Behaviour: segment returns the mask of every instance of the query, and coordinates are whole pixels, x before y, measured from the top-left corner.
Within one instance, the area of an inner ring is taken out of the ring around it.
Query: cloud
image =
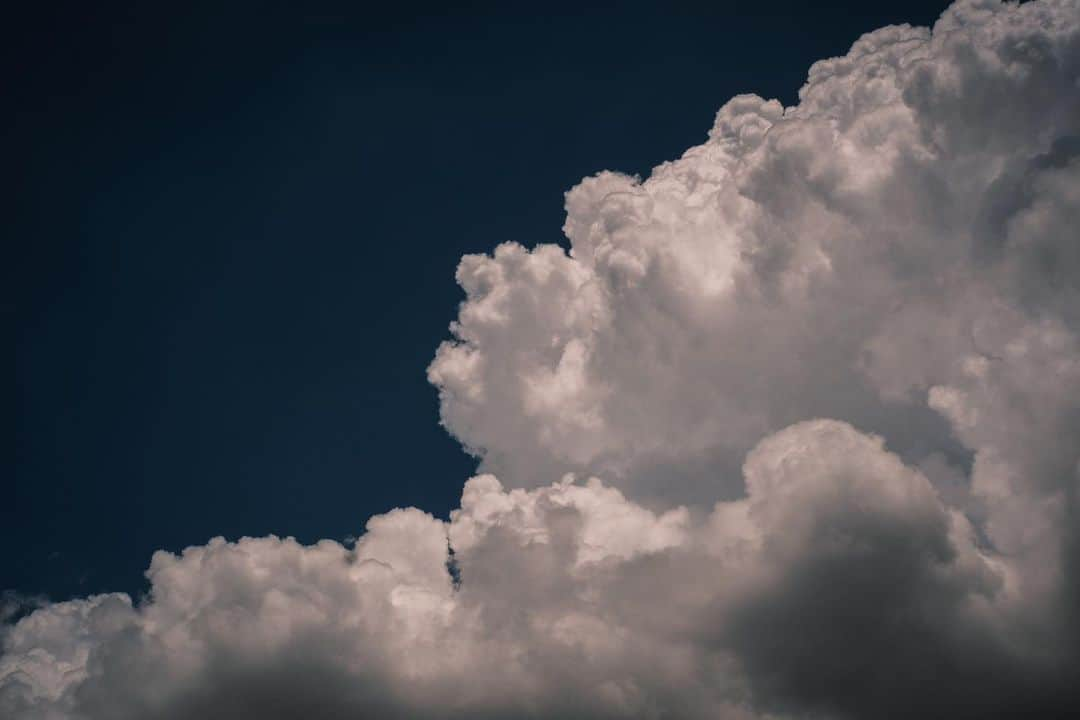
[[[573,247],[500,245],[492,255],[465,256],[457,272],[467,299],[428,372],[440,392],[443,423],[482,463],[448,523],[411,508],[372,518],[353,549],[328,540],[309,547],[275,537],[222,541],[152,558],[147,598],[106,595],[47,605],[5,627],[0,665],[0,714],[11,718],[362,717],[988,717],[1078,710],[1069,693],[1080,667],[1080,239],[1080,8],[1074,0],[1040,0],[1020,5],[968,0],[951,7],[933,29],[890,26],[861,37],[846,56],[815,63],[794,108],[746,94],[723,105],[706,142],[640,179],[604,171],[567,192],[565,231]]]

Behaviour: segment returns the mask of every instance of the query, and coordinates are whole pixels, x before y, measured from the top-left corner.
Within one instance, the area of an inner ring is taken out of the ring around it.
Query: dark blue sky
[[[717,108],[733,94],[750,91],[792,103],[812,61],[844,52],[860,33],[893,22],[931,23],[946,2],[781,2],[569,6],[477,4],[453,10],[415,6],[377,12],[358,3],[195,3],[98,8],[58,5],[6,19],[5,164],[14,171],[4,221],[11,274],[6,306],[14,343],[13,439],[0,510],[0,589],[62,597],[111,590],[139,591],[151,552],[205,542],[212,535],[293,535],[305,541],[360,533],[368,515],[408,504],[445,516],[475,464],[438,425],[437,397],[423,374],[462,297],[452,278],[459,257],[512,239],[527,244],[561,241],[562,193],[585,175],[607,168],[640,173],[702,141]]]

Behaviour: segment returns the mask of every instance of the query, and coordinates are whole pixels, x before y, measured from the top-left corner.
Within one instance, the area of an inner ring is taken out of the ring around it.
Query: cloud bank
[[[153,556],[145,599],[112,594],[46,605],[5,628],[0,666],[0,715],[20,720],[113,718],[785,718],[1000,717],[1080,711],[1073,694],[1080,671],[1080,20],[1077,0],[1039,0],[1021,5],[962,0],[929,29],[894,25],[862,36],[845,57],[816,62],[794,108],[746,94],[722,106],[707,141],[641,179],[604,171],[567,192],[565,232],[572,247],[501,245],[491,255],[465,256],[456,275],[467,296],[428,373],[439,390],[443,423],[482,462],[448,523],[411,508],[373,517],[355,546],[269,537],[224,541]]]

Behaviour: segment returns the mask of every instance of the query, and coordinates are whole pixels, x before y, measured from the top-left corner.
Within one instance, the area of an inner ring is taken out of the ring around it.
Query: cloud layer
[[[500,245],[491,256],[466,256],[457,271],[467,299],[428,372],[440,392],[443,423],[482,463],[448,523],[411,508],[374,517],[353,548],[326,540],[311,547],[273,537],[210,544],[152,558],[149,596],[103,595],[44,606],[5,629],[0,667],[0,715],[17,719],[467,717],[980,717],[1066,711],[1080,670],[1080,53],[1080,3],[1045,0],[1017,5],[965,0],[949,9],[932,30],[897,25],[862,36],[846,56],[815,63],[794,108],[746,94],[723,105],[706,142],[641,179],[605,171],[567,192],[565,232],[573,247]]]

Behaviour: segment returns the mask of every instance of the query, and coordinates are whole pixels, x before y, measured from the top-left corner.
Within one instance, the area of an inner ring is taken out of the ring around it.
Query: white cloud
[[[329,541],[308,547],[270,536],[156,554],[149,571],[151,595],[137,604],[118,594],[48,605],[6,628],[0,668],[0,713],[13,718],[348,717],[544,717],[979,716],[1061,711],[1080,663],[1080,499],[1080,6],[1073,0],[1040,0],[1018,6],[974,0],[951,7],[933,30],[892,26],[861,37],[846,57],[817,62],[795,108],[747,95],[724,104],[706,142],[640,180],[605,171],[568,192],[566,231],[573,247],[500,245],[492,256],[467,256],[457,271],[467,299],[428,373],[440,391],[443,422],[483,462],[448,524],[410,508],[373,518],[353,550]]]

